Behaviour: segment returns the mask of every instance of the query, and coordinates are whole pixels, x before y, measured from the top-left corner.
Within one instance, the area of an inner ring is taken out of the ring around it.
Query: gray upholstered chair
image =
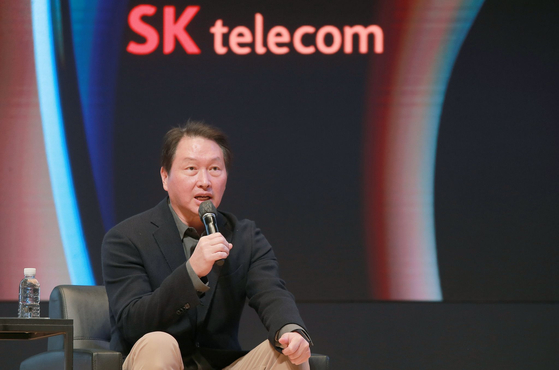
[[[104,286],[68,286],[56,286],[50,295],[49,310],[49,318],[73,319],[74,325],[74,337],[73,346],[74,370],[121,370],[122,358],[121,353],[109,350],[110,336],[110,325],[108,299]],[[64,353],[62,336],[48,338],[48,351],[38,354],[27,359],[20,365],[20,370],[29,370],[42,369],[46,370],[63,369]]]
[[[62,285],[54,288],[50,296],[49,309],[49,316],[53,318],[74,319],[74,325],[74,370],[121,370],[122,358],[121,353],[109,349],[110,335],[110,325],[108,300],[104,286],[88,286]],[[27,359],[20,365],[20,370],[58,370],[63,369],[64,358],[63,341],[62,336],[48,338],[48,351],[38,354]],[[328,370],[329,364],[329,358],[323,355],[313,354],[310,360],[311,370]]]

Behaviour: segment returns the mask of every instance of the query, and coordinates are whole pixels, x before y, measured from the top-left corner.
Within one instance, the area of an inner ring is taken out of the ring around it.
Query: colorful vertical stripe
[[[88,255],[73,183],[70,161],[67,150],[65,132],[59,92],[53,37],[53,19],[51,11],[51,2],[47,0],[32,0],[32,17],[35,63],[39,101],[47,160],[56,211],[67,264],[71,280],[73,284],[91,285],[95,283]]]
[[[482,4],[483,0],[439,0],[405,1],[388,2],[383,12],[381,24],[385,25],[386,51],[381,61],[372,66],[365,134],[365,158],[366,240],[369,260],[372,294],[375,299],[404,300],[443,300],[438,271],[434,217],[434,178],[438,127],[448,81],[459,50]]]

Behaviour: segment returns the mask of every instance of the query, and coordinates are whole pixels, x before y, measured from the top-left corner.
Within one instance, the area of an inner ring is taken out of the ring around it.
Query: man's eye
[[[210,174],[213,176],[220,176],[221,172],[222,174],[222,170],[221,168],[216,166],[217,167],[211,167],[210,170]]]

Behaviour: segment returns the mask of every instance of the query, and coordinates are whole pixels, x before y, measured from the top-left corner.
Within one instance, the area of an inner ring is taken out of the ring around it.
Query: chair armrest
[[[328,370],[329,368],[329,357],[325,355],[313,353],[310,358],[309,361],[310,369],[313,370]]]
[[[121,370],[122,364],[122,353],[104,349],[96,349],[82,348],[73,350],[73,366],[74,370]],[[59,370],[64,368],[64,350],[53,350],[44,352],[31,357],[23,361],[20,366],[20,370],[33,370],[37,369],[48,370]]]

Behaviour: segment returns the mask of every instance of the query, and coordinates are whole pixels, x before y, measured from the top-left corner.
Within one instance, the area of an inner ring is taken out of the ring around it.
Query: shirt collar
[[[170,201],[168,198],[168,205],[171,212],[179,233],[181,240],[184,239],[185,236],[189,236],[194,238],[197,239],[200,237],[196,230],[192,227],[190,227],[183,222],[179,217],[173,208],[170,203]]]

